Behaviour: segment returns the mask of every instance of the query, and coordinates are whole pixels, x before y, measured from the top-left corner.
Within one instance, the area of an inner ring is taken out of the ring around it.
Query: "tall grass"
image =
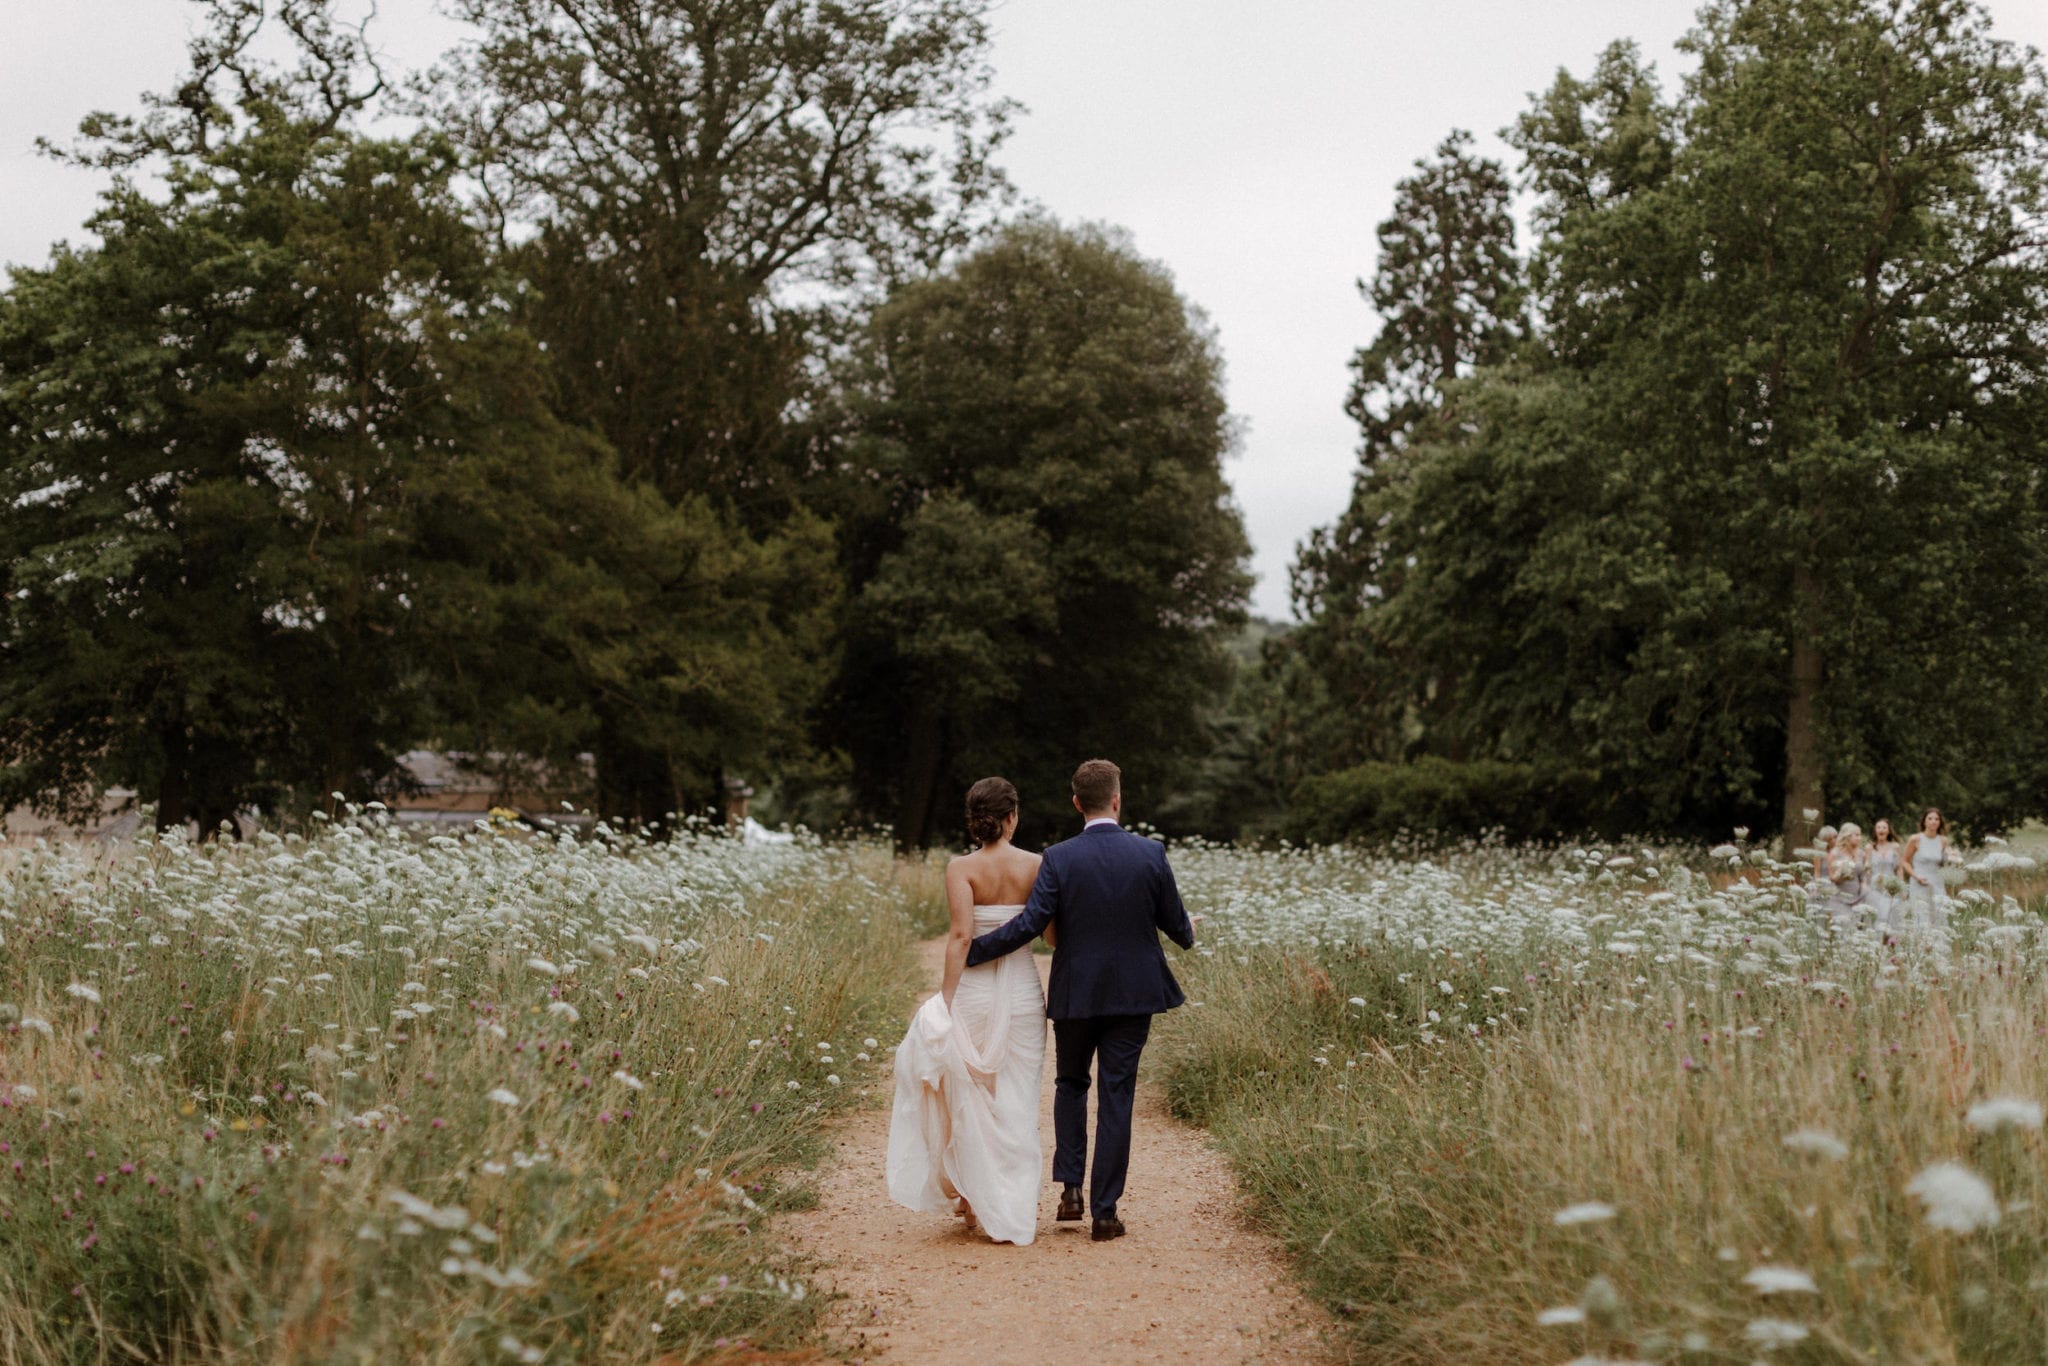
[[[1346,1319],[1359,1357],[1377,1362],[1624,1360],[2008,1361],[2048,1359],[2048,1175],[2035,1108],[1969,1112],[1986,1099],[2048,1100],[2040,917],[2002,893],[2028,869],[1981,865],[1951,937],[1890,940],[1871,929],[1836,935],[1806,913],[1796,870],[1763,859],[1685,864],[1673,850],[1518,852],[1475,846],[1445,857],[1189,851],[1177,859],[1184,885],[1215,914],[1207,948],[1185,975],[1192,1001],[1162,1032],[1176,1109],[1213,1129],[1313,1289]],[[1937,1180],[1932,1203],[1908,1191],[1921,1171],[1941,1161],[1967,1167],[1995,1191],[1997,1223],[1965,1233],[1929,1224],[1936,1208],[1976,1225],[1965,1176]]]
[[[676,1360],[805,1342],[820,1300],[760,1233],[785,1191],[777,1176],[808,1155],[822,1121],[886,1074],[886,1053],[865,1039],[897,1028],[916,975],[896,866],[880,847],[754,849],[704,835],[664,843],[499,831],[423,841],[366,812],[322,836],[195,848],[175,838],[108,855],[44,847],[0,861],[0,1357],[10,1361],[252,1359],[421,1361]]]

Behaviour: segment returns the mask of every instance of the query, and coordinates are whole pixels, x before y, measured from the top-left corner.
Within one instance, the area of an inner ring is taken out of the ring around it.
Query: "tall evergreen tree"
[[[1389,651],[1391,642],[1373,635],[1370,608],[1398,581],[1405,553],[1378,507],[1385,490],[1403,479],[1403,452],[1442,423],[1457,421],[1444,408],[1457,381],[1505,360],[1526,328],[1509,177],[1497,162],[1474,155],[1469,133],[1454,131],[1396,187],[1393,211],[1377,228],[1378,255],[1373,275],[1358,286],[1382,318],[1380,331],[1352,360],[1354,381],[1345,407],[1361,429],[1361,446],[1351,502],[1336,523],[1315,530],[1300,547],[1291,577],[1295,606],[1306,624],[1274,656],[1274,683],[1283,689],[1292,715],[1317,718],[1306,733],[1279,737],[1286,748],[1315,750],[1318,765],[1400,756],[1419,741],[1423,716],[1452,690]]]

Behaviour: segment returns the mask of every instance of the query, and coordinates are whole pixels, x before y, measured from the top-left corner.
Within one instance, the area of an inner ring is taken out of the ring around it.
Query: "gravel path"
[[[1027,1248],[995,1243],[947,1218],[912,1213],[890,1202],[885,1191],[886,1106],[853,1114],[832,1136],[837,1151],[820,1172],[817,1209],[781,1216],[775,1225],[795,1247],[827,1263],[826,1280],[846,1298],[837,1307],[837,1329],[851,1359],[878,1358],[894,1363],[948,1360],[981,1366],[1055,1361],[1182,1362],[1322,1361],[1336,1358],[1324,1317],[1298,1293],[1271,1243],[1244,1224],[1226,1162],[1200,1132],[1171,1119],[1160,1087],[1140,1077],[1129,1182],[1119,1210],[1131,1231],[1123,1240],[1092,1244],[1085,1223],[1055,1223],[1057,1192],[1048,1179],[1041,1197],[1037,1240]],[[1049,1173],[1051,1150],[1051,1050],[1048,1046],[1040,1124]],[[940,974],[942,940],[921,946],[934,990]]]

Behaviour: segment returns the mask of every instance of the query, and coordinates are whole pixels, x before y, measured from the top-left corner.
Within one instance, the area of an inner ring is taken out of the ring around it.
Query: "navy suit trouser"
[[[1086,1104],[1092,1061],[1097,1071],[1096,1137],[1089,1206],[1094,1218],[1114,1217],[1128,1170],[1135,1085],[1140,1056],[1149,1034],[1151,1015],[1130,1015],[1054,1021],[1056,1073],[1054,1112],[1055,1139],[1054,1180],[1063,1185],[1080,1185],[1084,1176],[1087,1145]]]

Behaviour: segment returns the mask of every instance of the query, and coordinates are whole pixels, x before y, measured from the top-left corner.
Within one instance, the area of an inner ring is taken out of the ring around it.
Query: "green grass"
[[[1649,893],[1549,878],[1547,862],[1482,851],[1440,862],[1456,873],[1344,893],[1304,855],[1294,879],[1269,876],[1286,861],[1223,853],[1185,878],[1201,898],[1225,901],[1237,857],[1257,903],[1227,907],[1209,952],[1178,963],[1193,1005],[1165,1021],[1159,1047],[1176,1113],[1208,1127],[1233,1161],[1256,1215],[1283,1243],[1309,1289],[1340,1316],[1356,1359],[1378,1362],[1753,1361],[1770,1333],[1805,1336],[1774,1348],[1773,1362],[2048,1360],[2048,1160],[2039,1131],[1978,1132],[1965,1121],[1970,1105],[1993,1096],[2048,1100],[2048,1021],[2038,907],[1964,923],[1948,957],[1905,945],[1833,945],[1788,912],[1648,901]],[[1931,1226],[1908,1185],[1923,1167],[1946,1160],[1982,1174],[2004,1208],[1997,1225],[1964,1235]],[[1496,931],[1506,906],[1523,907],[1532,926],[1573,905],[1593,938],[1513,941]],[[1332,932],[1330,910],[1378,903],[1401,923],[1397,933]],[[1815,1291],[1761,1295],[1743,1277],[1774,1265],[1810,1273]],[[1839,1160],[1785,1144],[1798,1129],[1822,1130],[1845,1146]],[[1594,1200],[1613,1207],[1612,1218],[1558,1225],[1558,1212]],[[1638,949],[1610,952],[1600,936],[1639,928]],[[1784,944],[1783,966],[1751,967],[1766,941]],[[1580,1322],[1540,1325],[1539,1313],[1574,1310]],[[1344,884],[1355,890],[1392,866],[1384,862]]]
[[[815,1203],[800,1168],[818,1154],[820,1126],[887,1075],[887,1053],[862,1041],[898,1030],[917,980],[910,919],[919,894],[880,847],[754,852],[708,837],[659,846],[487,835],[425,843],[368,818],[319,839],[203,848],[146,844],[110,859],[63,849],[15,854],[0,864],[0,1100],[0,1359],[29,1362],[233,1359],[308,1361],[692,1360],[740,1349],[796,1349],[814,1341],[821,1300],[762,1230],[775,1210]]]

